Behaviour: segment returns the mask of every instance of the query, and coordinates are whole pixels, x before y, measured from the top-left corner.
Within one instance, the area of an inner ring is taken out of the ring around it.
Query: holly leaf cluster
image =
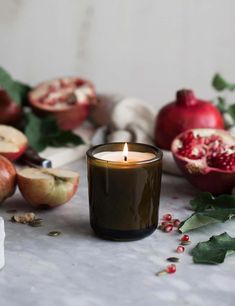
[[[198,196],[189,202],[194,212],[194,213],[180,224],[179,231],[183,233],[195,229],[211,224],[220,222],[224,222],[232,218],[235,214],[235,196],[231,195],[221,195],[215,198],[211,193],[205,192],[198,194]]]

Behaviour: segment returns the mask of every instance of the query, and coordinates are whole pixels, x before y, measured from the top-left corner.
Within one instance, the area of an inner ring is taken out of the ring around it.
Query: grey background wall
[[[115,92],[142,98],[151,103],[157,108],[172,99],[176,90],[183,87],[194,88],[198,96],[210,99],[215,94],[210,86],[211,79],[216,70],[222,73],[228,78],[235,81],[235,0],[39,0],[0,0],[0,65],[4,66],[17,78],[33,84],[56,76],[76,74],[89,78],[94,81],[99,91]]]

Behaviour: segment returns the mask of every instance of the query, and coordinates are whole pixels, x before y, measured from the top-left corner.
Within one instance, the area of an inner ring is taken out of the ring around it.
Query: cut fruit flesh
[[[78,173],[72,171],[66,170],[56,169],[50,168],[46,169],[42,168],[41,169],[33,168],[26,168],[19,171],[18,170],[18,175],[30,179],[45,179],[58,178],[67,180],[74,179],[78,178],[79,177]]]
[[[196,129],[185,132],[174,141],[172,145],[172,149],[178,157],[183,159],[194,165],[194,167],[203,168],[207,165],[209,168],[213,168],[224,171],[235,171],[235,139],[226,132],[221,130],[207,129]],[[193,167],[189,167],[189,171],[191,169]]]
[[[2,150],[3,143],[5,147],[5,145],[12,145],[12,148],[18,148],[18,149],[23,146],[27,143],[27,139],[25,135],[21,132],[14,128],[10,126],[2,125],[0,125],[0,151],[2,151]],[[3,148],[4,150],[4,147]]]
[[[72,77],[70,78],[56,79],[51,81],[45,82],[37,86],[30,94],[30,99],[37,107],[49,110],[56,111],[62,110],[66,108],[70,108],[77,104],[90,103],[90,100],[94,99],[95,95],[94,88],[92,84],[88,81]]]

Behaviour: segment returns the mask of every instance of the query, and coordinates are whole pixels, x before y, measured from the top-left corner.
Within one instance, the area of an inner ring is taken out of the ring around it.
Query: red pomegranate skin
[[[9,96],[6,92],[6,91],[0,88],[0,124],[10,124],[14,125],[19,122],[19,121],[21,118],[21,114],[22,114],[20,106],[15,103],[15,102],[11,100]]]
[[[16,186],[16,171],[14,165],[6,158],[0,155],[0,202],[1,202],[7,198],[14,194]]]
[[[184,176],[193,186],[202,191],[209,192],[215,195],[219,195],[225,193],[231,193],[231,192],[235,185],[235,170],[231,171],[221,170],[223,169],[212,168],[207,165],[204,165],[198,168],[194,166],[189,165],[188,161],[183,158],[176,152],[176,148],[175,143],[183,133],[182,133],[173,140],[172,145],[172,153],[175,161]],[[212,133],[218,134],[233,139],[235,146],[235,138],[230,135],[225,131],[221,130],[217,130],[211,129]]]
[[[189,90],[181,90],[177,92],[177,96],[176,101],[170,103],[163,107],[159,112],[156,119],[155,130],[155,141],[156,145],[165,150],[170,150],[173,139],[179,134],[184,131],[188,129],[203,128],[207,128],[224,129],[224,122],[222,116],[217,108],[210,102],[197,99],[194,95],[193,91]]]

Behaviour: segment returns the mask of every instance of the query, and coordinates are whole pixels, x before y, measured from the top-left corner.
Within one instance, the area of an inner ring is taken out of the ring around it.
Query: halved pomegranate
[[[45,115],[52,114],[57,120],[59,127],[64,130],[70,130],[75,128],[80,125],[87,118],[91,105],[96,103],[96,95],[94,85],[86,80],[74,77],[70,77],[66,78],[62,78],[44,82],[35,87],[29,94],[29,101],[35,112],[39,115]]]
[[[235,138],[225,131],[214,129],[191,129],[193,130],[188,130],[180,134],[173,140],[171,149],[175,160],[180,169],[191,184],[201,190],[210,192],[215,195],[223,193],[230,193],[235,184]]]

